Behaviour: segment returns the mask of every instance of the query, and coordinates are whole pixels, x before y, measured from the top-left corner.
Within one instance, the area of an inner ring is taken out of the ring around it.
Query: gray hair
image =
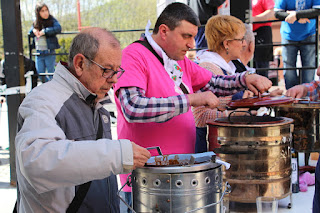
[[[246,32],[244,36],[246,43],[249,44],[251,42],[255,42],[255,39],[254,34],[252,30],[252,26],[248,24],[245,23]]]
[[[110,47],[114,48],[116,47],[120,47],[120,43],[114,35],[109,31],[105,29],[99,28],[94,28],[90,29],[87,29],[80,33],[74,38],[70,47],[68,63],[69,68],[74,69],[73,62],[74,57],[78,54],[82,54],[92,60],[96,57],[97,52],[99,51],[100,43],[99,39],[108,39],[108,44],[109,42]],[[107,37],[99,38],[99,36],[95,36],[95,34],[98,31],[105,33],[106,33]]]

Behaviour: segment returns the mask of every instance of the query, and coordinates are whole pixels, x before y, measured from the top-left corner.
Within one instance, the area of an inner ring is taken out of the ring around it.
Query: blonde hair
[[[228,39],[234,39],[237,34],[241,33],[245,33],[246,29],[244,23],[239,19],[233,16],[227,15],[215,15],[210,18],[207,23],[205,27],[205,36],[207,40],[208,48],[211,51],[218,52],[224,49],[223,42],[224,41]]]

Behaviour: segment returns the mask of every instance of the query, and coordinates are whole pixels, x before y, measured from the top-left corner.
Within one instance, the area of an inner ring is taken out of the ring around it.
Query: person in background
[[[196,57],[195,62],[200,66],[210,71],[215,75],[231,75],[235,74],[235,69],[231,61],[236,60],[242,57],[243,51],[247,46],[246,39],[246,27],[242,21],[235,17],[227,15],[217,15],[211,17],[206,24],[205,33],[208,44],[208,49],[198,51]],[[226,109],[226,104],[232,100],[244,98],[252,96],[252,93],[248,91],[242,91],[233,95],[224,97],[219,97],[220,102],[219,109],[210,109],[204,106],[194,107],[192,109],[195,121],[196,129],[196,137],[195,152],[198,153],[207,151],[207,126],[206,121],[209,119],[214,119],[220,117],[227,117],[231,111]],[[240,116],[240,113],[236,114]],[[240,71],[245,71],[246,69]]]
[[[52,80],[35,88],[26,96],[18,110],[18,132],[15,139],[16,157],[17,188],[18,192],[17,207],[18,212],[98,212],[109,213],[120,212],[120,205],[117,193],[118,189],[116,174],[127,173],[138,167],[143,167],[150,156],[149,151],[126,139],[111,140],[110,113],[102,106],[109,101],[108,92],[125,71],[120,67],[122,51],[119,42],[110,31],[99,28],[89,28],[82,31],[73,40],[70,48],[68,64],[61,61],[57,66]]]
[[[201,26],[198,27],[198,32],[196,36],[195,37],[195,47],[198,48],[206,48],[208,47],[207,42],[205,36],[205,26],[208,20],[211,16],[219,14],[218,13],[218,7],[223,4],[226,0],[188,0],[188,4],[191,9],[196,13],[199,18]]]
[[[126,73],[115,85],[115,92],[118,117],[117,127],[118,137],[132,140],[144,147],[160,146],[164,155],[175,154],[194,153],[196,136],[195,123],[191,110],[191,106],[206,106],[210,108],[216,108],[220,102],[217,96],[224,96],[231,95],[241,90],[249,89],[258,95],[258,91],[265,91],[271,87],[271,82],[265,77],[245,72],[230,76],[216,76],[209,71],[200,67],[185,56],[187,51],[194,47],[194,38],[200,25],[199,19],[192,9],[185,4],[176,2],[168,5],[158,17],[152,34],[149,33],[150,21],[147,26],[145,32],[146,39],[135,42],[124,49],[122,63]],[[122,185],[126,182],[126,177],[121,174]],[[131,188],[127,187],[125,191],[129,194]],[[240,41],[231,41],[237,42],[241,45]]]
[[[60,48],[56,34],[61,33],[61,27],[58,21],[50,14],[48,6],[46,4],[39,2],[41,3],[37,3],[35,10],[36,19],[31,28],[28,34],[35,39],[33,39],[33,44],[36,50],[37,55],[36,56],[36,68],[39,74],[47,72],[52,73],[54,72],[56,55],[55,57],[55,49]],[[51,76],[42,76],[41,81],[45,82],[53,78]]]
[[[320,81],[313,81],[310,83],[306,83],[299,85],[297,85],[287,90],[286,95],[295,98],[301,98],[306,96],[310,98],[311,101],[319,101],[320,99]],[[312,212],[315,213],[319,213],[320,211],[320,158],[319,158],[316,166],[315,177],[315,192],[313,202],[313,207]],[[320,76],[320,65],[317,70],[317,75]]]
[[[257,45],[272,44],[273,42],[272,35],[271,22],[263,23],[253,24],[253,30],[255,34],[255,42],[256,46],[254,54],[254,60],[255,68],[269,68],[269,62],[273,60],[273,47],[272,45],[261,47]],[[274,19],[274,0],[252,0],[252,18],[253,22],[265,21],[269,20]],[[266,77],[268,77],[268,70],[257,70],[257,73]]]
[[[244,41],[245,39],[246,44],[243,48],[241,52],[241,54],[239,58],[228,63],[232,68],[234,71],[235,72],[242,72],[247,70],[248,71],[255,72],[255,68],[252,68],[248,66],[249,62],[253,59],[255,48],[255,39],[254,34],[252,30],[252,27],[248,24],[244,24],[246,29],[246,32],[244,36]]]
[[[320,13],[320,0],[277,0],[274,9],[276,18],[280,20],[285,20],[281,23],[281,27],[280,31],[282,39],[281,43],[285,45],[282,49],[283,68],[293,68],[297,67],[296,63],[299,50],[300,54],[302,67],[316,67],[316,44],[303,44],[316,41],[316,19]],[[297,76],[296,69],[285,70],[284,74],[286,90],[301,83],[310,83],[314,78],[315,69],[302,69],[302,82],[299,81],[300,76]]]
[[[33,88],[37,86],[38,76],[34,61],[30,59],[25,56],[23,56],[24,60],[24,71],[25,75],[28,71],[32,71],[35,73],[31,76],[31,80],[32,88]],[[0,63],[0,85],[2,85],[6,84],[6,78],[5,80],[6,72],[7,72],[5,68],[5,61],[3,58]]]
[[[25,56],[24,57],[24,67],[25,75],[28,71],[32,71],[35,73],[31,76],[31,80],[32,88],[33,88],[37,86],[38,76],[37,70],[35,64],[35,62],[31,59],[30,59]]]

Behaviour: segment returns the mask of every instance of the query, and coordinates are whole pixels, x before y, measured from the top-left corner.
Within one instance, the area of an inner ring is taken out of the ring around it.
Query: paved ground
[[[0,208],[0,212],[5,213],[13,212],[12,211],[15,203],[16,197],[16,187],[11,186],[10,183],[10,174],[9,155],[9,151],[5,150],[0,150]]]

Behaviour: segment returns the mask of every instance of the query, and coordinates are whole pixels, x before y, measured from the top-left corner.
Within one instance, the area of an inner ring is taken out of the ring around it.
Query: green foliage
[[[101,0],[97,1],[87,0],[79,0],[81,11],[81,23],[83,27],[101,27],[106,28],[112,31],[128,31],[126,32],[114,32],[115,36],[119,39],[123,48],[140,38],[141,33],[143,33],[148,20],[151,20],[153,26],[156,20],[156,10],[157,0]],[[45,2],[48,6],[51,14],[58,20],[62,27],[62,32],[78,32],[77,0],[46,0]],[[20,0],[22,33],[24,54],[29,56],[28,37],[28,33],[35,17],[34,16],[34,10],[37,0]],[[57,50],[58,53],[68,53],[71,41],[75,34],[67,35],[57,35],[62,49]],[[56,60],[66,60],[66,56],[58,55]],[[0,35],[2,38],[2,18],[0,21]],[[3,47],[3,40],[0,38],[0,47]],[[3,48],[0,48],[0,56],[3,52]],[[138,29],[141,31],[136,31]]]
[[[80,0],[81,14],[81,23],[82,27],[102,27],[112,31],[128,31],[126,32],[115,32],[114,34],[119,40],[123,48],[140,38],[141,33],[143,33],[148,20],[151,20],[151,24],[155,24],[156,17],[157,15],[156,10],[157,0],[102,0],[96,1],[84,0]],[[58,20],[62,27],[63,32],[78,32],[78,20],[76,0],[45,0],[48,6],[51,14]],[[20,0],[21,8],[21,22],[22,29],[24,54],[29,55],[28,40],[28,32],[32,24],[34,17],[34,9],[36,0]],[[67,35],[57,35],[62,49],[57,50],[58,53],[68,53],[71,40],[76,34]],[[58,55],[56,60],[65,60],[66,56]],[[132,31],[138,29],[141,31]]]
[[[74,36],[70,37],[72,36],[66,36],[68,37],[64,37],[59,39],[60,49],[59,49],[55,52],[59,55],[56,56],[56,62],[62,61],[66,62],[68,61],[68,57],[67,55],[69,51],[73,37]]]

